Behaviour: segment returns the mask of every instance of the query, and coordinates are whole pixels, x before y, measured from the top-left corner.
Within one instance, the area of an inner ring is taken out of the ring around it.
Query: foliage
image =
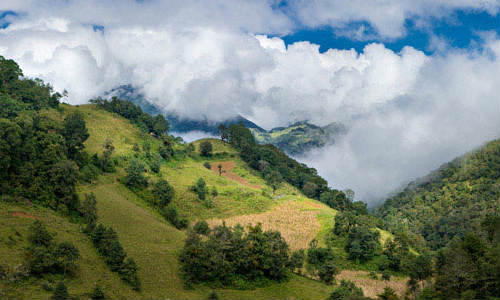
[[[171,205],[168,205],[163,208],[161,212],[164,217],[173,225],[178,229],[182,229],[187,228],[188,224],[188,223],[187,219],[179,217],[176,208]]]
[[[203,165],[204,167],[210,170],[211,168],[211,166],[209,162],[205,162]]]
[[[147,132],[151,132],[157,136],[160,136],[167,133],[169,129],[169,126],[167,121],[163,115],[157,115],[153,117],[149,114],[142,111],[142,109],[131,102],[125,100],[121,100],[116,97],[112,97],[111,101],[105,99],[99,98],[90,100],[90,102],[99,106],[108,111],[117,113],[125,118],[130,120],[134,123],[140,128]]]
[[[193,230],[198,234],[203,235],[207,235],[210,233],[210,229],[208,223],[205,221],[199,221],[194,225]]]
[[[56,300],[65,300],[69,299],[69,296],[66,285],[65,286],[64,282],[60,281],[56,286],[56,287],[52,296],[51,299]]]
[[[333,290],[328,299],[329,300],[334,300],[355,299],[362,299],[364,295],[363,290],[355,285],[354,282],[346,280],[341,280],[340,285]]]
[[[90,295],[90,298],[94,300],[96,300],[105,299],[105,295],[100,286],[96,284]]]
[[[191,191],[192,191],[197,194],[198,198],[201,200],[205,200],[208,192],[208,189],[205,182],[203,178],[199,178],[195,184],[196,185],[191,186]]]
[[[130,163],[125,170],[126,170],[127,174],[125,178],[125,182],[127,186],[132,187],[143,187],[147,186],[148,183],[146,177],[144,176],[145,168],[144,164],[140,161],[136,159],[132,159]]]
[[[397,295],[394,290],[390,287],[386,286],[385,288],[384,286],[384,292],[382,293],[377,295],[379,299],[384,300],[395,300],[399,299]]]
[[[30,234],[28,238],[30,244],[26,252],[26,263],[32,275],[40,275],[48,273],[61,273],[66,274],[67,271],[73,272],[76,268],[76,261],[79,257],[79,251],[71,242],[63,242],[56,244],[53,240],[53,236],[48,232],[43,223],[37,220],[30,226]]]
[[[152,193],[154,197],[154,203],[160,207],[164,207],[164,206],[168,205],[173,198],[175,193],[173,187],[169,184],[167,180],[161,179],[153,185]]]
[[[191,283],[208,282],[219,283],[225,285],[233,285],[239,280],[252,281],[264,278],[272,280],[282,280],[288,277],[289,253],[287,244],[278,231],[263,231],[260,225],[254,227],[250,226],[246,232],[241,226],[228,227],[224,224],[214,228],[205,239],[194,231],[190,232],[179,257],[182,272],[186,281]]]
[[[374,257],[380,249],[379,238],[379,231],[374,230],[367,226],[357,226],[349,233],[347,243],[345,249],[349,253],[349,258],[355,260],[366,261]]]
[[[388,227],[394,230],[407,229],[423,236],[431,248],[435,250],[444,246],[455,237],[462,238],[469,231],[478,228],[483,217],[489,214],[498,213],[500,206],[498,201],[500,194],[498,187],[500,180],[500,140],[496,140],[486,144],[480,148],[443,165],[426,177],[411,183],[401,192],[390,198],[376,211],[377,215],[385,219]]]
[[[99,254],[104,257],[106,264],[110,267],[112,271],[117,272],[123,280],[129,284],[136,290],[140,289],[140,282],[137,275],[137,266],[134,260],[128,257],[118,239],[116,232],[110,227],[106,228],[103,224],[99,224],[91,234],[91,239]]]
[[[200,155],[203,156],[208,157],[212,155],[213,149],[211,142],[209,140],[205,140],[200,143]]]

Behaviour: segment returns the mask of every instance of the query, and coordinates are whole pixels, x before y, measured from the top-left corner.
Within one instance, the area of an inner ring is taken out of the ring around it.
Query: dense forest
[[[393,197],[389,198],[375,213],[384,219],[390,229],[406,229],[421,235],[425,238],[432,249],[438,249],[444,246],[455,237],[463,238],[467,232],[478,230],[482,220],[487,214],[499,214],[500,185],[500,140],[495,140],[484,145],[480,148],[443,165],[426,177],[411,183],[402,191]]]

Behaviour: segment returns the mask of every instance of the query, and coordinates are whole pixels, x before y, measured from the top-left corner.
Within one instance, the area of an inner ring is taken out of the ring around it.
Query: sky
[[[241,114],[264,128],[283,126],[303,120],[319,125],[342,121],[349,129],[348,133],[334,145],[313,151],[298,159],[316,168],[334,188],[355,190],[357,199],[373,204],[410,180],[423,176],[440,165],[500,135],[499,34],[500,20],[498,0],[415,1],[411,0],[364,1],[358,0],[298,0],[294,1],[262,0],[235,1],[159,0],[90,0],[86,1],[34,0],[5,0],[0,2],[0,55],[17,60],[27,77],[40,77],[59,91],[68,90],[68,103],[81,104],[122,84],[131,84],[161,109],[192,118],[206,118],[219,121]]]

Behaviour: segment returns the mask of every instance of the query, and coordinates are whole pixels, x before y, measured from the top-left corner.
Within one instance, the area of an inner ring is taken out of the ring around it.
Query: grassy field
[[[115,147],[114,157],[119,161],[116,173],[102,175],[92,184],[78,186],[79,196],[93,192],[97,199],[99,222],[114,228],[127,254],[135,259],[138,265],[142,288],[140,292],[135,292],[118,278],[117,274],[111,272],[98,255],[91,242],[78,225],[48,209],[24,204],[0,204],[0,264],[12,267],[23,262],[28,227],[36,217],[43,221],[51,232],[57,232],[56,241],[72,241],[80,250],[79,268],[75,277],[67,280],[69,292],[79,298],[86,298],[97,281],[110,299],[206,299],[212,288],[204,285],[197,286],[193,289],[185,289],[180,277],[177,258],[186,237],[185,231],[177,230],[140,196],[123,185],[120,179],[125,175],[123,167],[131,157],[143,158],[142,150],[138,153],[132,149],[134,144],[151,143],[153,154],[159,146],[158,140],[142,132],[128,120],[90,105],[75,107],[63,105],[62,112],[53,110],[46,113],[55,118],[63,118],[65,114],[73,110],[83,111],[90,135],[85,147],[90,154],[102,152],[102,145],[110,137]],[[291,185],[283,184],[274,193],[257,173],[246,165],[231,146],[218,140],[210,139],[214,149],[214,155],[207,159],[196,154],[192,156],[181,156],[162,163],[159,175],[149,172],[145,175],[153,182],[163,177],[175,188],[175,196],[172,202],[182,216],[187,217],[191,223],[204,219],[215,225],[225,220],[230,226],[239,223],[243,225],[262,223],[265,229],[279,230],[293,249],[305,248],[314,237],[323,245],[327,242],[329,232],[334,225],[336,211],[317,201],[307,198]],[[333,287],[293,274],[288,282],[276,283],[252,290],[215,289],[221,299],[326,299]],[[30,279],[26,282],[1,286],[4,294],[0,294],[0,298],[17,298],[46,299],[51,295],[41,287],[45,280]],[[217,196],[210,195],[208,201],[200,201],[189,188],[200,178],[204,178],[210,191],[217,188]],[[222,162],[228,171],[221,175],[213,168]],[[200,141],[195,141],[194,146],[198,153]],[[212,169],[204,167],[205,162],[211,163]],[[61,278],[54,277],[51,284]],[[181,149],[187,145],[177,145]]]

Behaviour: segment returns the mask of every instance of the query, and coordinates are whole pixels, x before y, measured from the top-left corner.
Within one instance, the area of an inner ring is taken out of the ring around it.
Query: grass
[[[46,208],[26,205],[0,203],[0,264],[12,267],[22,263],[28,227],[33,221],[29,216],[40,218],[52,232],[57,232],[57,241],[69,240],[79,248],[82,257],[78,261],[80,268],[75,277],[67,281],[69,293],[80,298],[86,298],[97,281],[108,297],[117,299],[206,299],[212,288],[201,284],[193,289],[184,289],[179,273],[177,258],[186,237],[186,232],[175,229],[141,198],[122,184],[119,179],[125,175],[123,168],[133,155],[144,161],[144,155],[131,150],[134,144],[151,143],[153,155],[161,142],[141,131],[128,120],[90,105],[85,105],[77,107],[62,105],[62,112],[54,110],[45,112],[54,118],[61,118],[74,109],[84,113],[90,135],[85,148],[90,154],[102,152],[102,145],[108,138],[112,138],[115,149],[114,157],[120,158],[116,173],[101,176],[92,184],[77,186],[81,199],[85,193],[93,192],[97,198],[99,221],[115,229],[127,254],[136,260],[143,289],[137,293],[119,279],[117,274],[110,271],[78,225]],[[305,248],[314,237],[324,244],[333,225],[336,211],[317,201],[306,198],[296,188],[284,183],[274,194],[255,170],[250,169],[239,157],[237,151],[227,144],[215,139],[210,139],[215,154],[207,159],[198,155],[200,141],[194,142],[196,152],[191,157],[182,156],[163,162],[159,174],[146,173],[151,182],[164,177],[175,188],[175,196],[171,204],[177,207],[181,216],[187,217],[192,222],[203,219],[219,222],[224,218],[229,224],[261,222],[266,229],[280,230],[293,249]],[[333,288],[324,284],[301,276],[291,275],[289,282],[274,283],[252,290],[215,289],[221,299],[325,299]],[[41,287],[45,279],[30,279],[29,281],[0,287],[11,296],[15,298],[46,299],[51,295]],[[209,197],[209,201],[200,201],[189,189],[200,177],[205,180],[210,190],[215,186],[219,195]],[[231,172],[235,177],[221,176],[203,166],[205,162],[216,164],[222,161],[231,162]],[[184,149],[186,145],[176,145],[177,149]],[[17,217],[11,214],[18,211]]]

